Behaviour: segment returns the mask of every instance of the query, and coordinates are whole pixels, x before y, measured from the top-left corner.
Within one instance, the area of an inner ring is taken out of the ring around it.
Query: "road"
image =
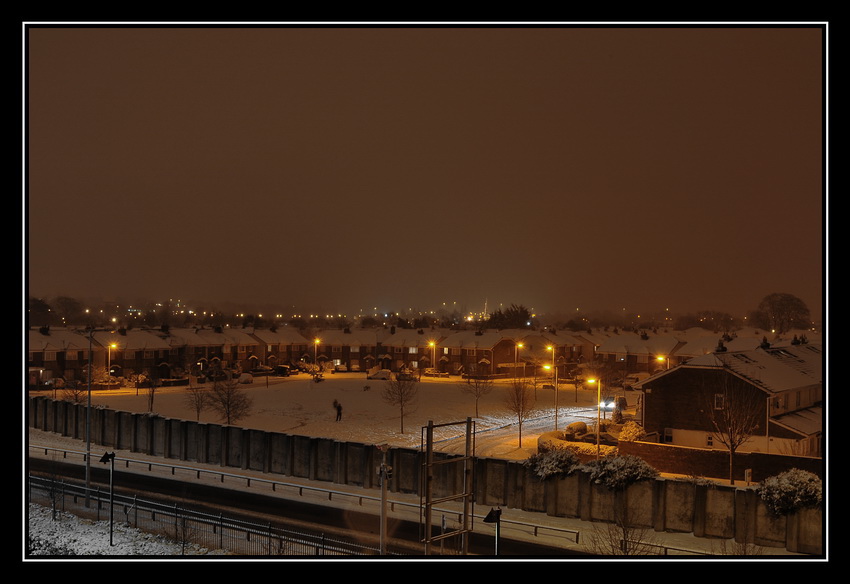
[[[488,428],[483,430],[477,429],[475,435],[475,447],[476,453],[481,452],[491,453],[496,455],[517,449],[519,438],[519,428],[517,423],[504,426]],[[525,420],[522,424],[522,446],[529,446],[540,434],[555,430],[555,417],[553,413]],[[581,421],[590,424],[595,423],[597,412],[596,407],[581,406],[559,407],[558,420],[558,428],[562,430],[574,422]],[[436,451],[452,454],[464,454],[466,440],[463,435],[455,438],[439,441],[434,446]]]

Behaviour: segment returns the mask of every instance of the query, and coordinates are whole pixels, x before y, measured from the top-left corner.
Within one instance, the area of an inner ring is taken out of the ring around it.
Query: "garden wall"
[[[591,521],[613,521],[619,511],[633,527],[690,533],[700,537],[723,538],[765,546],[782,547],[793,553],[822,554],[822,510],[808,510],[780,519],[770,514],[752,489],[707,485],[692,481],[660,479],[642,481],[618,493],[593,483],[585,473],[542,481],[520,461],[477,458],[473,464],[475,500],[479,505],[496,505]],[[95,408],[91,409],[92,439],[95,444],[176,460],[252,470],[368,488],[379,488],[376,470],[383,456],[375,446],[253,430]],[[28,399],[27,417],[31,427],[84,440],[87,407],[39,396]],[[391,491],[419,494],[425,454],[417,449],[391,448],[387,453],[387,463],[393,467]],[[435,498],[462,492],[463,465],[437,464],[432,489]],[[436,453],[436,460],[451,459],[449,455]],[[648,463],[664,473],[649,458]]]

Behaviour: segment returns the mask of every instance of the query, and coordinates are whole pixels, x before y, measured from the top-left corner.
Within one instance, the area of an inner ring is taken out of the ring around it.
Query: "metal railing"
[[[300,497],[306,494],[317,494],[330,501],[335,500],[354,501],[358,507],[368,503],[379,507],[382,503],[380,496],[374,496],[294,483],[254,477],[216,470],[169,463],[120,458],[115,457],[116,465],[120,462],[126,469],[141,468],[151,471],[161,469],[173,476],[183,473],[192,475],[197,479],[210,475],[222,484],[227,480],[240,482],[247,487],[254,485],[264,485],[274,492],[294,492]],[[529,533],[535,537],[545,535],[563,536],[575,543],[579,543],[580,531],[571,529],[501,518],[501,528],[512,528],[525,533]],[[58,448],[30,445],[28,449],[41,451],[46,455],[52,453],[66,460],[69,456],[80,457],[84,462],[86,452]],[[388,511],[394,511],[398,508],[409,508],[418,514],[420,510],[419,503],[388,500]],[[461,512],[453,509],[435,507],[434,511],[438,514],[457,517],[460,522]],[[484,519],[484,514],[472,514],[473,519]]]
[[[112,494],[112,508],[110,513],[110,493],[98,488],[88,489],[82,485],[42,477],[28,476],[29,501],[52,509],[99,521],[107,519],[149,533],[161,535],[181,545],[184,552],[190,543],[221,555],[266,556],[367,556],[378,555],[379,549],[323,534],[289,530],[270,524],[262,524],[225,516],[205,513],[185,507],[116,494]]]

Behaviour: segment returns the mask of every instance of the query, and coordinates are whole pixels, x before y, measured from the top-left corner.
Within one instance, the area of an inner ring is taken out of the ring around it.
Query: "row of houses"
[[[612,331],[577,333],[558,331],[471,331],[388,329],[322,330],[305,333],[288,327],[275,330],[219,329],[144,329],[121,331],[88,331],[43,328],[28,330],[29,388],[43,388],[47,383],[84,381],[88,362],[115,377],[131,378],[139,373],[165,381],[217,370],[253,371],[284,365],[317,364],[326,369],[366,372],[376,367],[398,371],[435,370],[452,374],[539,377],[551,375],[552,365],[562,378],[587,366],[641,379],[632,383],[639,400],[639,420],[653,441],[672,446],[725,449],[718,426],[743,424],[735,415],[745,415],[752,429],[739,450],[821,457],[824,407],[822,344],[801,334],[769,339],[761,330],[730,337],[695,330],[656,334]]]
[[[81,330],[41,327],[28,330],[27,364],[30,388],[58,379],[71,382],[85,379],[88,362],[115,377],[142,375],[159,379],[175,379],[219,369],[249,372],[284,365],[299,367],[309,363],[340,371],[368,371],[375,368],[417,371],[429,370],[456,375],[552,375],[553,370],[565,378],[583,364],[603,364],[623,375],[639,372],[651,374],[719,349],[756,348],[766,337],[760,330],[733,339],[701,330],[664,333],[605,331],[586,332],[510,330],[494,331],[384,328],[302,331],[288,327],[272,329],[178,328],[111,330]]]

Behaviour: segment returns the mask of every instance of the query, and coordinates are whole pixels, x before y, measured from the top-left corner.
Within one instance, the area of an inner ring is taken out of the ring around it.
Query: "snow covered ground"
[[[477,456],[522,460],[536,452],[536,440],[540,433],[554,429],[555,393],[552,389],[538,389],[536,407],[531,420],[524,422],[521,445],[516,417],[504,403],[510,383],[505,380],[496,383],[492,391],[479,400],[477,417],[475,399],[461,389],[466,383],[457,376],[447,379],[422,377],[414,403],[406,408],[403,421],[399,408],[386,402],[381,395],[387,381],[367,380],[364,373],[325,374],[325,382],[313,383],[309,375],[302,374],[287,378],[273,377],[256,377],[253,383],[240,386],[254,399],[250,415],[238,422],[238,426],[260,430],[362,443],[417,448],[421,446],[422,428],[430,423],[447,425],[436,430],[436,441],[446,441],[464,434],[463,425],[453,425],[472,417],[479,435],[491,437],[498,433],[500,440],[476,441]],[[572,384],[559,383],[558,404],[560,429],[576,419],[595,420],[596,388],[577,390]],[[142,414],[148,411],[148,398],[144,390],[124,389],[92,392],[92,406]],[[185,387],[159,388],[154,399],[153,412],[165,418],[193,420],[197,418],[187,403]],[[222,423],[211,410],[200,413],[200,422]],[[342,405],[342,421],[336,422],[335,401]]]
[[[182,556],[222,555],[221,551],[213,551],[190,545],[183,546],[178,543],[122,525],[118,522],[113,523],[112,542],[110,546],[109,521],[91,521],[66,513],[60,513],[54,518],[50,509],[42,506],[30,504],[27,510],[28,533],[25,544],[28,548],[25,552],[32,556],[32,559],[47,559],[59,557],[94,556],[114,557]]]

